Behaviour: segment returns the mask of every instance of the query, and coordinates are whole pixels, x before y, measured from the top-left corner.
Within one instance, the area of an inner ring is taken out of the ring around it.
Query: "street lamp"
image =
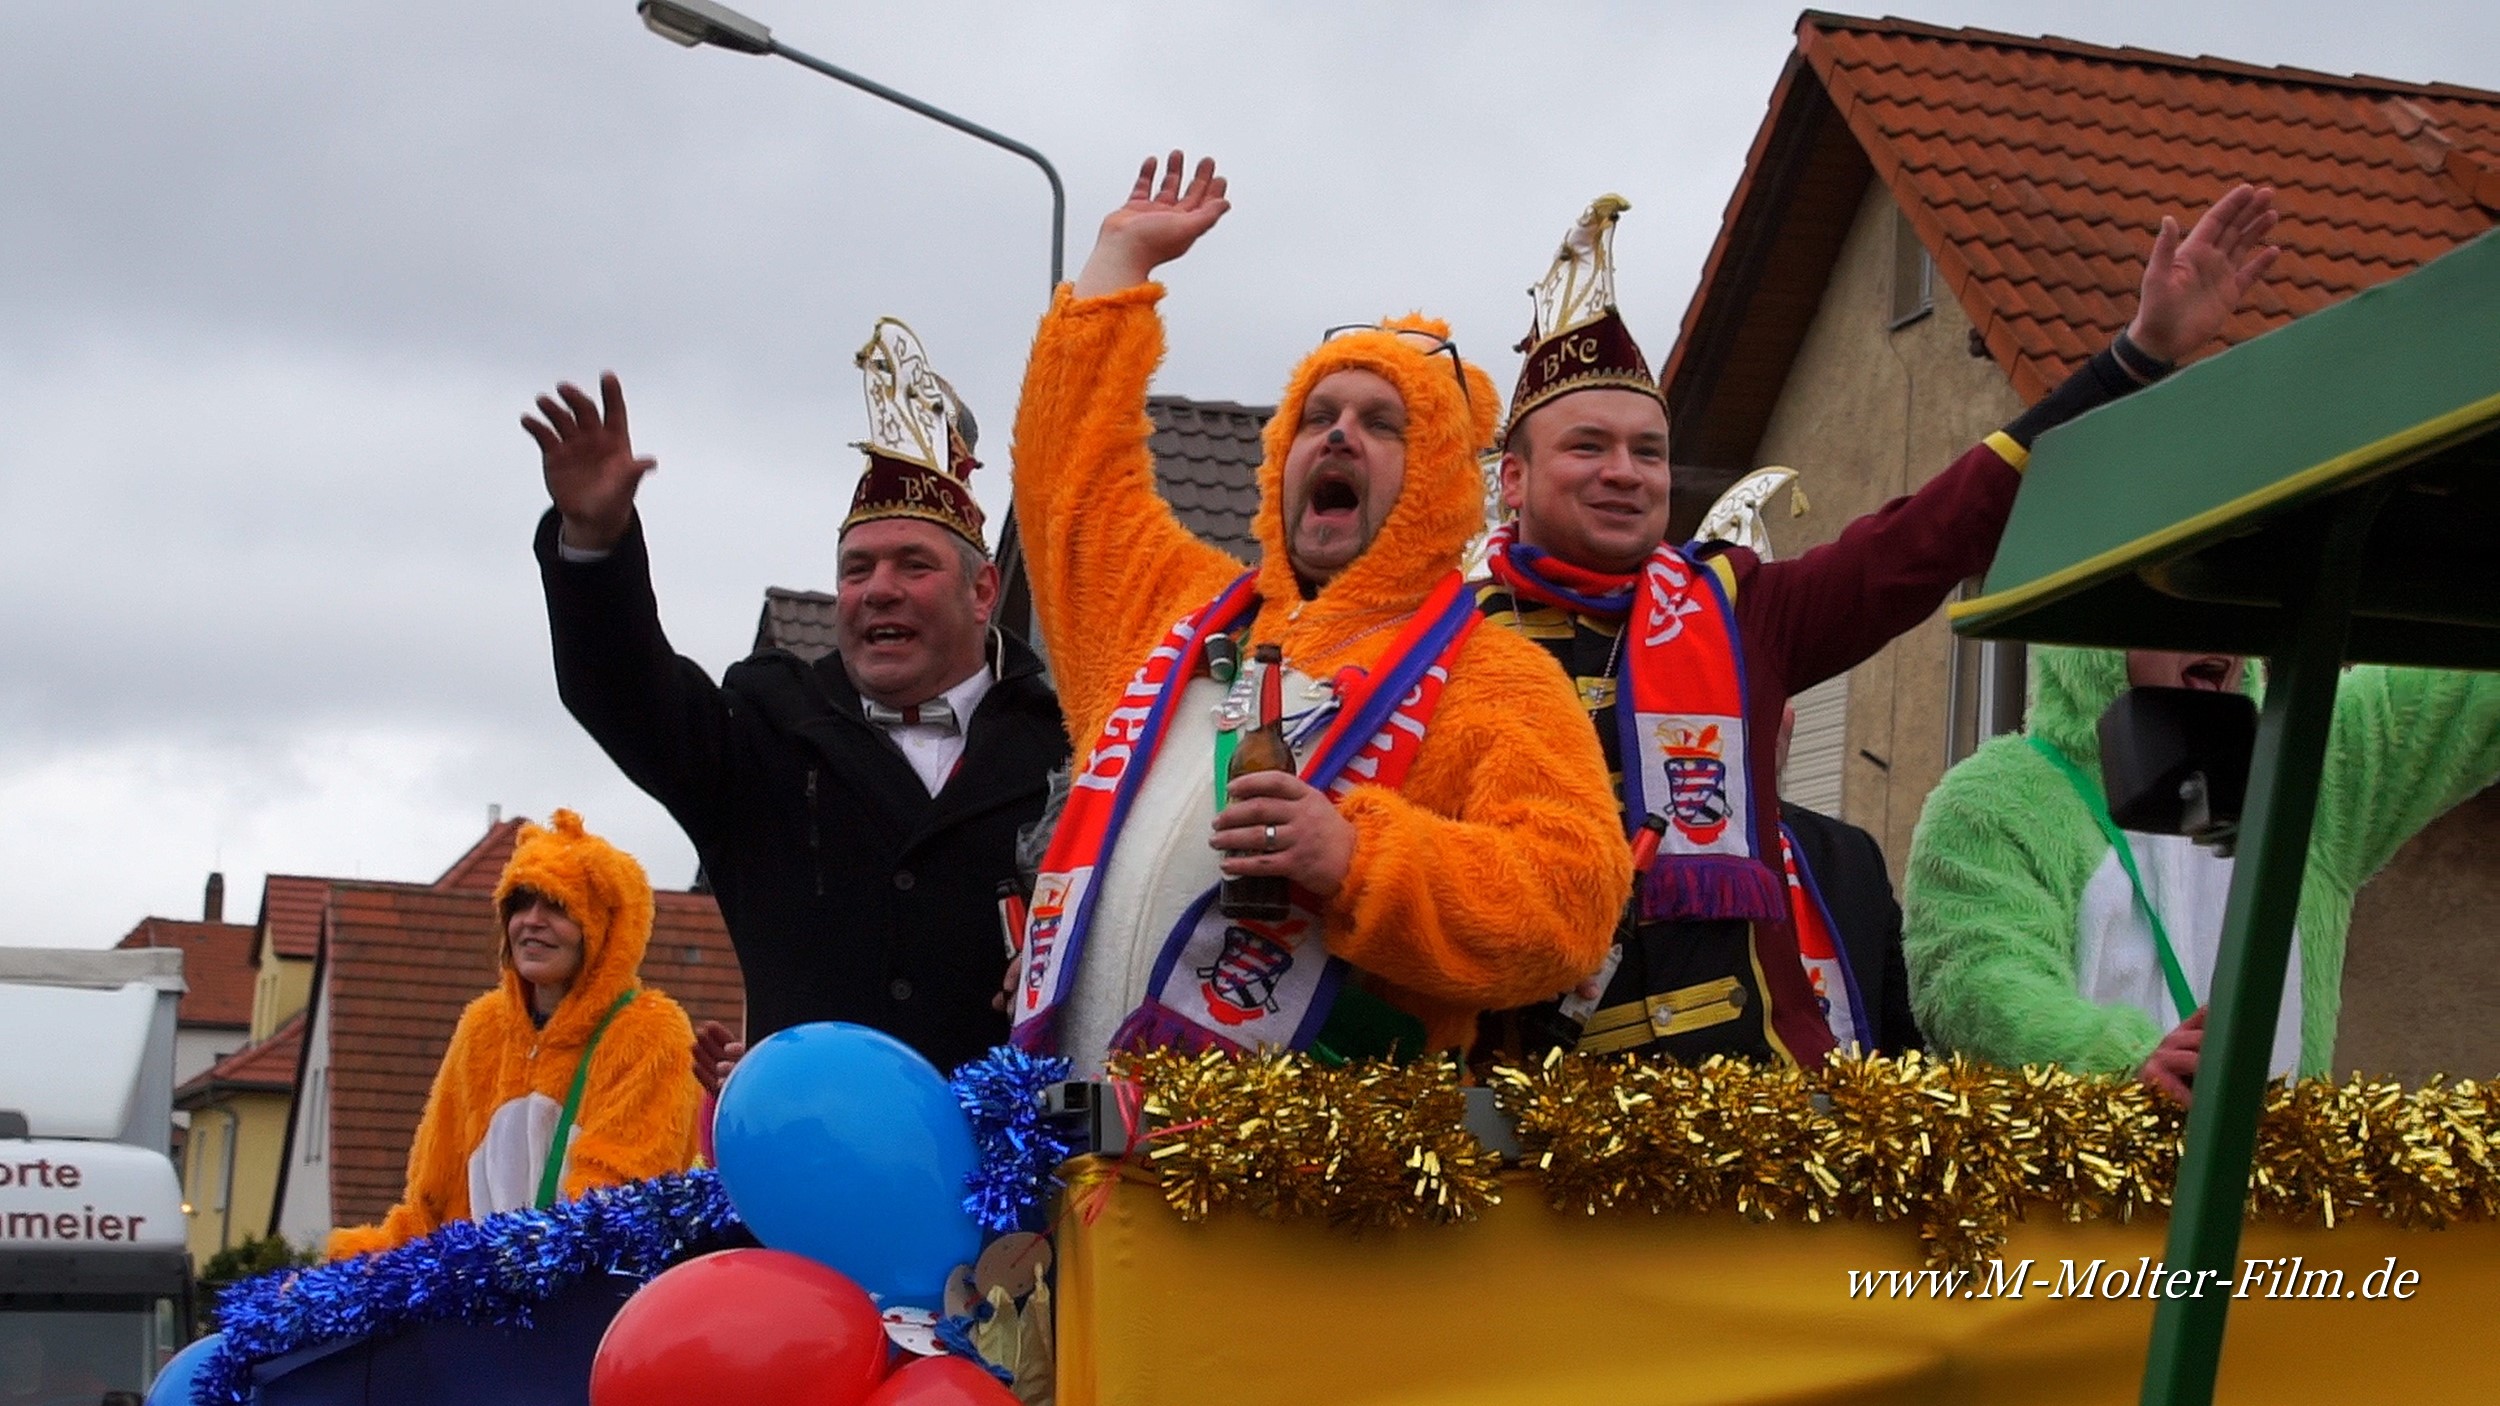
[[[775,55],[869,93],[1027,159],[1039,167],[1050,185],[1053,207],[1050,277],[1053,289],[1063,279],[1065,200],[1061,179],[1051,163],[1037,150],[996,132],[776,41],[767,25],[711,0],[640,0],[636,8],[646,27],[685,48],[709,45],[740,53]]]

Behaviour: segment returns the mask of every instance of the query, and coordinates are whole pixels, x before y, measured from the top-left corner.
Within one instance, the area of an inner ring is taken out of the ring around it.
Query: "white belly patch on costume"
[[[1133,799],[1119,841],[1102,873],[1085,953],[1064,1012],[1060,1045],[1080,1079],[1101,1077],[1109,1042],[1127,1016],[1145,1001],[1166,938],[1193,901],[1221,879],[1220,858],[1208,843],[1215,811],[1213,761],[1216,728],[1212,713],[1226,691],[1202,676],[1189,683],[1174,707],[1165,741]],[[1282,683],[1288,718],[1315,705],[1312,679],[1289,668]]]
[[[468,1161],[470,1206],[473,1217],[534,1206],[562,1106],[544,1094],[534,1092],[501,1104],[492,1115],[485,1134]],[[569,1173],[571,1140],[579,1135],[577,1126],[567,1141],[566,1164],[559,1174],[559,1195],[563,1176]]]
[[[2159,961],[2152,931],[2139,910],[2129,878],[2114,849],[2106,854],[2085,888],[2077,917],[2076,971],[2079,994],[2097,1004],[2131,1006],[2144,1012],[2157,1028],[2167,1032],[2181,1022]],[[2234,863],[2181,836],[2127,834],[2149,900],[2161,918],[2184,976],[2199,1006],[2209,1002]],[[2296,1074],[2301,1060],[2302,966],[2299,933],[2294,931],[2268,1071],[2277,1076]]]

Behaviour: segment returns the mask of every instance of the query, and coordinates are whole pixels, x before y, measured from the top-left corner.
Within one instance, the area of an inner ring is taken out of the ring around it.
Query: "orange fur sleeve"
[[[1546,999],[1573,986],[1601,965],[1631,887],[1631,864],[1601,750],[1567,682],[1544,651],[1499,629],[1479,628],[1468,642],[1402,791],[1359,786],[1339,803],[1357,833],[1352,867],[1327,912],[1331,951],[1387,983],[1392,1000],[1424,1019],[1436,1048],[1465,1045],[1476,1013]]]
[[[1014,504],[1037,615],[1071,737],[1080,753],[1090,747],[1135,669],[1178,617],[1210,600],[1246,567],[1183,528],[1156,490],[1144,396],[1163,351],[1159,285],[1148,283],[1096,298],[1079,299],[1063,284],[1041,324],[1027,369],[1014,432]]]
[[[671,998],[648,987],[616,1019],[595,1049],[561,1194],[571,1200],[594,1188],[644,1179],[691,1166],[695,1121],[702,1093],[693,1076],[693,1032],[687,1016]]]
[[[497,1050],[495,992],[488,992],[464,1009],[435,1077],[410,1150],[402,1199],[389,1210],[381,1224],[334,1229],[324,1252],[333,1260],[390,1249],[425,1235],[467,1214],[467,1160],[491,1112],[492,1089],[482,1082],[491,1079]]]

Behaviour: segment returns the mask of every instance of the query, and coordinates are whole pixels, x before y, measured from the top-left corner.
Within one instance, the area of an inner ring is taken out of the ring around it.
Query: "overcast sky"
[[[206,873],[228,874],[228,915],[251,921],[264,871],[430,880],[482,831],[490,803],[533,816],[571,804],[673,887],[691,878],[692,852],[664,814],[621,779],[555,700],[529,534],[545,497],[517,415],[556,379],[623,375],[640,447],[663,463],[642,497],[666,624],[678,648],[716,671],[747,651],[765,586],[829,587],[833,534],[858,472],[863,416],[851,355],[880,313],[909,320],[988,430],[981,497],[998,518],[1015,387],[1046,289],[1049,200],[1032,166],[784,62],[671,46],[642,29],[628,0],[452,0],[391,4],[88,1],[0,6],[0,942],[104,946],[145,915],[196,916]],[[1069,185],[1069,270],[1149,149],[1215,153],[1231,178],[1234,213],[1168,281],[1172,349],[1160,390],[1264,403],[1320,328],[1418,306],[1451,318],[1462,346],[1507,384],[1530,282],[1587,199],[1614,189],[1633,205],[1617,237],[1622,305],[1661,362],[1793,37],[1788,4],[861,4],[752,0],[782,40],[1008,132],[1052,155]],[[1923,0],[1920,20],[2500,89],[2500,7],[2485,3],[1978,3]]]

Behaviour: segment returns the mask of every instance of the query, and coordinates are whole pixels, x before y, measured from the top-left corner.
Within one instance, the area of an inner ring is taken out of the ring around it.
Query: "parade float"
[[[2344,661],[2500,667],[2500,607],[2485,543],[2500,514],[2500,241],[2486,238],[2420,271],[2199,365],[2042,439],[1985,595],[1956,609],[1957,629],[1994,637],[2244,653],[2271,665],[2242,803],[2199,789],[2179,824],[2239,847],[2205,1070],[2192,1114],[2134,1082],[1942,1060],[1841,1058],[1815,1070],[1561,1057],[1472,1079],[1448,1062],[1326,1064],[1304,1056],[1130,1055],[1104,1084],[1065,1084],[1065,1064],[1004,1049],[946,1079],[889,1039],[852,1026],[802,1026],[760,1043],[728,1081],[716,1125],[719,1167],[447,1229],[389,1253],[245,1282],[220,1302],[221,1334],[160,1379],[153,1399],[239,1406],[300,1402],[1064,1402],[1984,1402],[2377,1400],[2490,1401],[2500,1368],[2470,1345],[2500,1287],[2500,1082],[2264,1081],[2331,685]],[[2230,768],[2189,755],[2198,779]]]

